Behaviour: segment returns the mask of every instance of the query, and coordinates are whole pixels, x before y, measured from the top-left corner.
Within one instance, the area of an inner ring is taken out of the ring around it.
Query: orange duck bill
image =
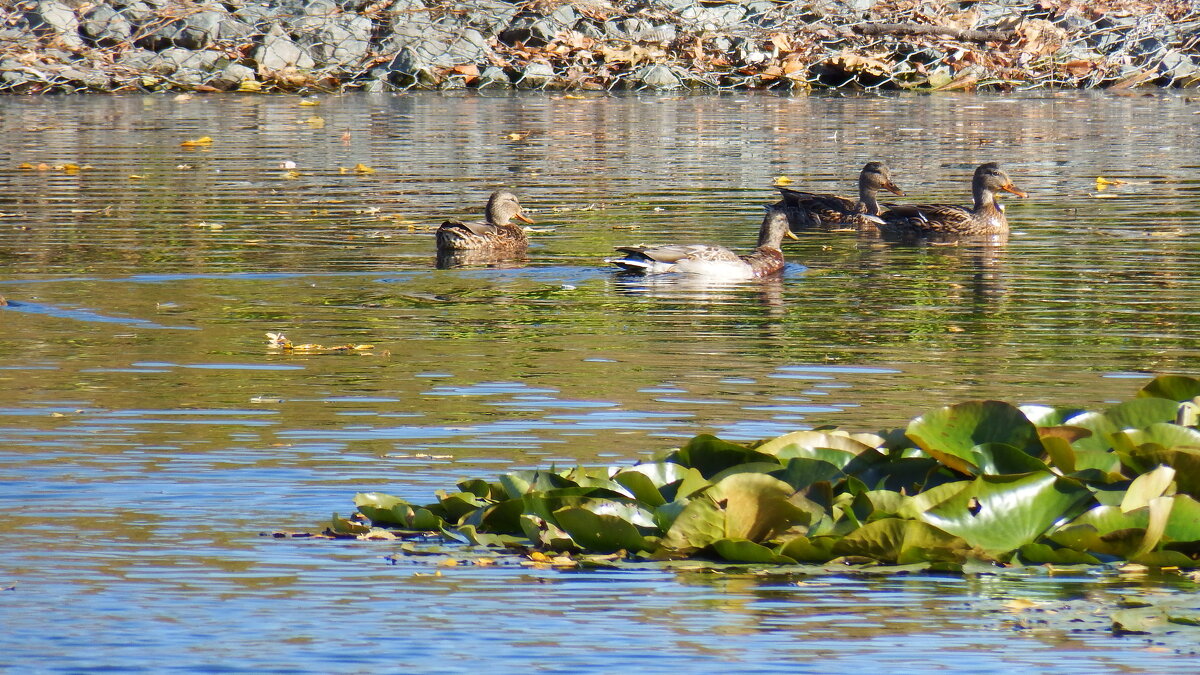
[[[1019,197],[1023,198],[1028,197],[1028,194],[1018,188],[1010,181],[1003,185],[1000,189],[1013,194]]]

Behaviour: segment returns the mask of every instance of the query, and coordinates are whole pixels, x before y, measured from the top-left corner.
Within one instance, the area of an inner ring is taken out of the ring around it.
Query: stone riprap
[[[481,88],[488,87],[571,90],[816,88],[954,90],[1056,87],[1200,86],[1200,1],[1188,0],[1094,2],[1081,0],[925,2],[914,0],[841,0],[712,2],[696,0],[467,0],[455,3],[430,0],[11,0],[0,4],[0,91],[7,93],[181,91],[306,91]]]

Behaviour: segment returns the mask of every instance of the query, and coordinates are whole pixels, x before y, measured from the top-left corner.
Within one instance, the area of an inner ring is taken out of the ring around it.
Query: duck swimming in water
[[[790,229],[787,215],[782,209],[767,206],[767,212],[760,227],[757,248],[748,255],[739,255],[725,247],[701,244],[647,246],[643,245],[616,247],[624,256],[605,260],[626,271],[646,274],[675,273],[725,279],[749,279],[770,276],[783,270],[785,263],[781,247],[783,237],[798,238]]]

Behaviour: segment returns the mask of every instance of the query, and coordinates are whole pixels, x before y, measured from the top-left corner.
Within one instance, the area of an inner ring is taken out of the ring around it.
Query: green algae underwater
[[[934,410],[900,428],[874,433],[853,433],[832,427],[800,431],[763,441],[739,445],[705,434],[651,461],[621,466],[516,471],[492,480],[459,481],[456,491],[437,491],[437,501],[422,506],[376,491],[356,494],[357,513],[348,520],[334,515],[327,536],[366,539],[406,539],[401,551],[414,555],[450,554],[491,565],[488,555],[508,553],[534,563],[573,568],[607,568],[747,566],[769,570],[963,573],[972,570],[1041,565],[1049,567],[1103,566],[1185,571],[1200,565],[1200,379],[1169,374],[1152,380],[1133,398],[1101,412],[1045,406],[1015,406],[999,401],[970,401]]]

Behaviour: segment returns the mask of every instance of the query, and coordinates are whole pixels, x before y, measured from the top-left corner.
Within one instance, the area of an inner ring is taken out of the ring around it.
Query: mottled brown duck
[[[867,163],[861,170],[858,183],[859,196],[857,200],[837,195],[806,192],[778,186],[783,198],[774,207],[785,209],[793,229],[838,226],[864,228],[872,228],[882,224],[877,194],[881,190],[887,190],[899,196],[906,195],[891,179],[888,167],[882,162],[874,161]]]
[[[767,206],[767,212],[760,227],[757,248],[748,255],[739,255],[725,247],[703,244],[646,246],[645,245],[616,247],[623,257],[605,259],[626,271],[645,274],[675,273],[719,279],[748,279],[766,277],[780,272],[786,266],[781,247],[783,237],[798,238],[791,231],[786,213],[781,209]]]
[[[882,234],[904,237],[955,237],[1006,234],[1010,228],[1002,206],[998,200],[998,192],[1005,191],[1021,197],[1027,197],[1026,193],[1017,188],[997,163],[984,163],[976,169],[972,182],[974,208],[945,204],[901,205],[886,204],[887,210],[880,215],[884,222],[879,228]]]
[[[490,196],[485,211],[485,221],[467,222],[447,220],[438,229],[436,235],[438,253],[454,251],[470,251],[491,252],[497,254],[515,254],[525,251],[528,246],[528,239],[522,227],[510,222],[514,219],[530,224],[534,222],[526,216],[516,196],[509,190],[497,190]]]

